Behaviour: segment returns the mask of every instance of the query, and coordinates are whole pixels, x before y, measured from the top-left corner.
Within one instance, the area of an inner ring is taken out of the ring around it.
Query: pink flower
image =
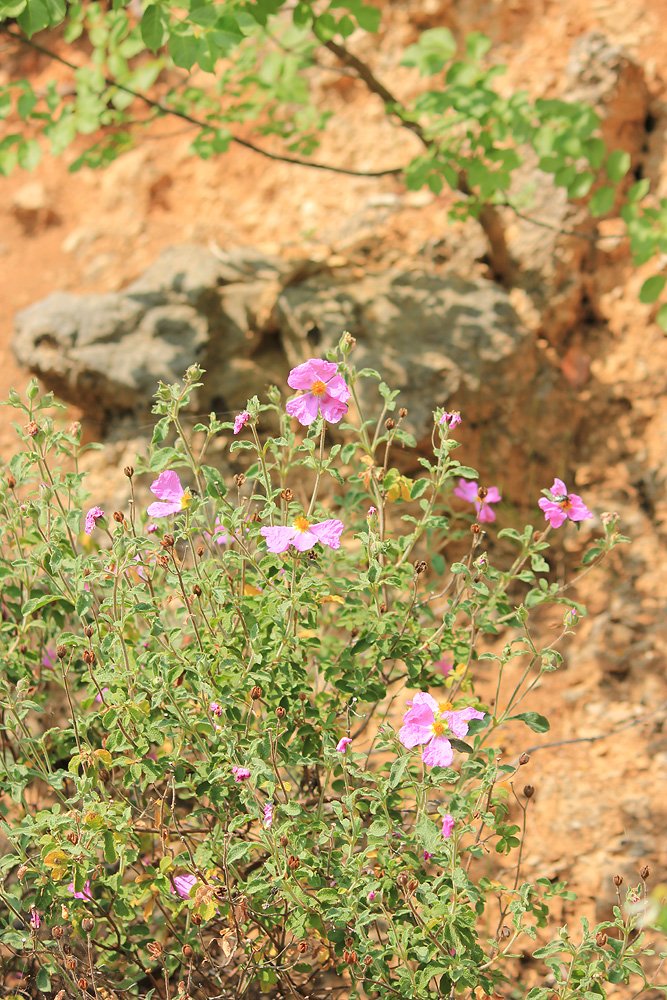
[[[453,660],[449,656],[445,655],[438,661],[434,663],[434,668],[443,674],[446,678],[454,667]]]
[[[234,765],[231,769],[237,783],[242,782],[246,780],[250,777],[250,770],[244,767]]]
[[[369,518],[376,515],[377,513],[377,509],[375,506],[371,505],[368,510],[367,515]]]
[[[291,544],[299,551],[306,551],[311,549],[317,542],[321,542],[333,549],[338,549],[340,545],[340,538],[345,526],[340,520],[332,519],[317,523],[310,522],[306,517],[300,516],[295,519],[292,526],[265,526],[261,528],[261,535],[266,538],[268,551],[274,553],[285,552]]]
[[[212,702],[210,705],[210,710],[214,716],[220,717],[223,713],[222,706],[216,702]]]
[[[336,751],[345,755],[347,747],[353,740],[349,737],[342,737],[339,741],[336,747]]]
[[[85,517],[85,532],[89,537],[94,529],[95,529],[97,521],[104,516],[103,510],[97,506],[95,506],[89,509]]]
[[[95,701],[98,703],[102,703],[103,702],[103,698],[102,696],[109,692],[110,689],[107,687],[101,689],[101,693],[100,695],[99,691],[95,697]]]
[[[447,426],[450,430],[461,424],[462,420],[460,413],[457,411],[449,412],[445,411],[439,421],[439,424]]]
[[[492,503],[500,502],[502,498],[498,488],[494,486],[489,488],[484,498],[480,499],[478,492],[479,488],[476,482],[460,478],[457,485],[453,491],[455,495],[469,502],[474,503],[477,514],[477,518],[480,523],[485,522],[493,522],[496,518],[496,514],[488,505]]]
[[[272,801],[268,801],[264,806],[264,819],[263,824],[266,829],[271,828],[273,824],[274,814],[274,805]]]
[[[152,534],[158,531],[158,525],[155,525],[157,524],[151,522],[146,525],[146,532],[150,534]]]
[[[307,426],[313,422],[320,412],[325,419],[333,423],[337,423],[348,410],[347,401],[351,396],[346,383],[338,373],[338,364],[320,359],[311,359],[293,368],[288,377],[288,384],[292,389],[303,390],[303,394],[292,398],[286,403],[286,410],[289,415],[297,418],[302,425]]]
[[[78,892],[75,891],[74,882],[73,880],[67,887],[68,891],[70,891],[76,899],[92,899],[92,895],[90,891],[90,880],[87,880],[82,891]]]
[[[205,537],[214,541],[218,545],[223,545],[232,540],[232,536],[229,534],[219,518],[216,518],[212,534],[208,532],[204,532]]]
[[[173,878],[173,885],[172,892],[175,890],[181,897],[185,899],[189,898],[190,892],[193,887],[198,881],[196,875],[186,874],[184,875],[180,875]]]
[[[538,500],[538,505],[545,514],[545,518],[554,529],[559,527],[569,518],[575,522],[594,517],[591,511],[585,506],[581,497],[575,494],[568,494],[567,488],[562,480],[556,478],[550,490],[552,498],[542,497]]]
[[[36,909],[34,905],[30,905],[30,916],[29,925],[31,930],[35,931],[39,930],[40,924],[41,922],[39,913]]]
[[[368,895],[367,896],[368,901],[371,902],[375,899],[376,893],[373,891],[369,891]]]
[[[241,431],[246,422],[250,419],[250,415],[248,411],[243,411],[236,416],[234,422],[234,426],[233,433],[236,435]]]
[[[192,500],[190,489],[184,489],[176,472],[172,470],[166,470],[159,475],[158,479],[152,483],[150,489],[162,502],[154,502],[146,509],[150,517],[163,517],[173,513],[177,513],[189,506]]]
[[[435,856],[434,855],[434,854],[424,850],[423,853],[423,857],[424,861],[428,861]]]
[[[444,839],[448,839],[451,835],[453,831],[454,827],[454,819],[452,815],[447,813],[443,816],[442,823],[442,835]]]
[[[56,653],[55,649],[47,647],[44,651],[42,659],[42,665],[48,668],[49,667],[53,668],[56,664]]]
[[[423,753],[423,761],[428,766],[450,766],[453,760],[453,751],[451,743],[445,734],[447,730],[455,737],[461,738],[467,734],[469,722],[474,719],[483,719],[485,714],[473,708],[465,708],[454,712],[449,702],[440,705],[429,693],[419,692],[414,697],[411,708],[403,715],[404,724],[398,735],[404,746],[411,748],[421,744],[426,744]]]

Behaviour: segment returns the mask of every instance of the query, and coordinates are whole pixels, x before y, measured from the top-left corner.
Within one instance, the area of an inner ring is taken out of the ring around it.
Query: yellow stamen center
[[[442,736],[445,730],[445,724],[441,719],[436,719],[432,726],[432,731],[436,737]]]
[[[326,385],[322,380],[318,379],[313,382],[313,384],[311,387],[311,391],[315,397],[320,397],[326,394]]]
[[[571,509],[572,505],[571,500],[570,502],[569,496],[566,496],[559,501],[559,505],[562,510],[567,511]]]
[[[302,532],[308,531],[310,527],[310,524],[306,517],[300,516],[295,519],[294,524],[294,528],[299,531]]]
[[[452,711],[453,707],[452,703],[447,701],[448,702],[441,702],[439,705],[439,714],[443,714],[446,712]]]
[[[189,489],[186,489],[183,495],[180,500],[181,509],[187,509],[192,502],[192,496]]]

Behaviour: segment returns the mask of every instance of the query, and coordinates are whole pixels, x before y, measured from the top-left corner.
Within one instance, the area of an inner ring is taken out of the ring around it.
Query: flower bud
[[[535,795],[535,789],[533,785],[528,784],[524,786],[523,792],[526,798],[530,799]]]
[[[650,875],[650,871],[649,867],[645,865],[640,870],[640,876],[643,881],[646,881]]]
[[[287,846],[289,842],[288,838],[283,834],[280,838],[280,844],[283,848]]]
[[[25,427],[26,433],[31,437],[35,437],[39,432],[40,429],[37,423],[33,420],[26,424]]]
[[[409,880],[410,876],[407,872],[402,872],[397,876],[396,881],[399,886],[405,886]]]
[[[61,925],[57,925],[52,928],[51,933],[52,937],[56,940],[60,940],[63,936],[64,932],[64,927]]]
[[[204,554],[204,550],[205,552],[204,546],[198,546],[197,550],[197,555],[200,559]]]
[[[194,913],[192,916],[192,921],[195,925],[196,926],[200,926],[202,922],[202,917],[199,913]]]
[[[85,993],[88,989],[88,980],[84,977],[80,977],[77,982],[78,987]]]
[[[475,536],[480,536],[483,532],[481,525],[474,521],[470,528],[471,533]]]
[[[480,501],[484,501],[488,494],[488,488],[481,486],[479,486],[477,493],[478,498]]]
[[[288,860],[288,866],[291,871],[295,871],[300,867],[300,863],[297,857],[290,853]]]
[[[352,950],[345,949],[343,953],[343,959],[346,964],[353,965],[357,963],[357,956],[356,951]]]
[[[286,715],[286,711],[282,706],[278,706],[275,710],[275,713],[278,719],[283,719]]]
[[[79,840],[78,834],[74,831],[68,831],[66,835],[67,840],[74,845],[78,844]]]
[[[385,421],[385,428],[389,431],[395,428],[395,421],[391,418],[387,418]]]
[[[65,962],[66,967],[69,971],[75,971],[78,965],[78,962],[75,956],[71,955],[67,955]]]
[[[27,644],[23,643],[22,643],[18,646],[18,650],[20,654],[24,655],[26,654],[28,649]]]
[[[519,759],[519,763],[520,765],[524,765],[528,764],[530,760],[530,757],[526,752],[522,753]]]
[[[387,610],[387,605],[383,602],[382,602],[379,607],[379,613],[381,614],[385,614]]]
[[[197,597],[201,597],[202,595],[202,590],[199,584],[194,584],[193,589],[193,595]]]
[[[76,420],[72,421],[69,427],[69,433],[72,437],[77,438],[81,435],[81,425],[80,421]]]
[[[373,963],[373,959],[371,955],[367,954],[364,958],[363,961],[363,966],[368,967]]]
[[[95,664],[95,656],[92,650],[86,648],[83,652],[82,657],[84,661],[87,665],[92,666]]]
[[[302,940],[297,943],[297,950],[300,954],[304,954],[308,949],[308,945],[306,941]]]
[[[613,878],[614,885],[618,888],[622,885],[624,880],[622,876],[620,875],[615,875]]]
[[[88,638],[92,638],[92,637],[94,633],[94,629],[92,625],[86,625],[84,628],[84,635]]]
[[[134,473],[134,469],[131,465],[127,465],[129,466],[124,467],[124,475],[129,479],[133,478]]]
[[[352,639],[353,639],[357,638],[359,634],[359,630],[356,626],[351,629],[350,635]]]
[[[89,917],[84,917],[81,923],[81,926],[84,932],[88,934],[93,930],[95,925],[93,918]]]
[[[262,697],[262,691],[261,686],[257,685],[251,688],[250,695],[252,700],[260,700]]]
[[[16,480],[13,475],[9,474],[6,479],[7,488],[11,490],[15,488],[16,484]]]

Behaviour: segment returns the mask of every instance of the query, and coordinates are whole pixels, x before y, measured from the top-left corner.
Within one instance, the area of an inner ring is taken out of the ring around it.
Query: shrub
[[[574,898],[563,883],[522,879],[521,854],[533,788],[520,779],[526,755],[510,762],[497,745],[509,719],[543,734],[550,724],[528,706],[531,689],[562,662],[558,647],[586,611],[568,596],[577,578],[554,581],[547,558],[554,524],[593,516],[558,480],[540,501],[547,530],[500,530],[492,559],[483,526],[496,522],[500,492],[476,486],[477,473],[455,459],[458,413],[434,413],[432,455],[415,458],[412,478],[404,456],[416,448],[396,396],[373,370],[354,371],[351,337],[344,335],[336,356],[299,365],[288,380],[300,393],[284,406],[277,388],[228,423],[214,416],[186,435],[183,413],[202,373],[191,367],[182,385],[159,385],[154,410],[158,418],[148,458],[127,469],[128,510],[109,513],[98,495],[86,500],[80,427],[61,429],[49,414],[59,406],[30,383],[26,400],[11,392],[23,449],[4,468],[2,494],[2,766],[4,855],[0,913],[6,984],[21,984],[21,995],[157,997],[489,997],[503,981],[520,982],[513,960],[539,936],[546,943],[534,953],[551,968],[551,985],[525,984],[529,1000],[605,996],[605,984],[641,977],[647,946],[636,928],[643,918],[647,892],[631,889],[641,907],[616,909],[614,920],[583,931],[576,944],[565,928],[546,936],[551,899]],[[606,515],[602,532],[582,558],[585,573],[621,541],[615,515]],[[544,604],[563,608],[561,632],[541,647],[531,621]],[[379,380],[380,416],[361,414],[355,388],[360,378]],[[237,471],[232,479],[205,462],[215,438],[228,443]],[[481,666],[494,677],[492,701],[475,689]],[[150,472],[155,498],[147,510],[136,477]],[[472,513],[452,514],[452,491]],[[512,870],[492,860],[514,854]]]

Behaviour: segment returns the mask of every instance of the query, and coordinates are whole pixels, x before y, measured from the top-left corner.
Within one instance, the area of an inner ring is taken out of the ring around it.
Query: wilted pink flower
[[[496,518],[496,513],[488,505],[492,503],[500,502],[502,498],[498,488],[494,486],[489,488],[485,497],[481,500],[478,494],[478,486],[476,482],[460,478],[457,485],[453,491],[455,495],[469,502],[474,503],[477,514],[477,519],[480,523],[485,522],[493,522]]]
[[[146,532],[150,534],[152,534],[158,531],[158,525],[154,523],[151,522],[146,525]]]
[[[82,891],[79,892],[75,891],[74,882],[73,880],[66,888],[72,893],[74,898],[79,899],[92,899],[92,895],[90,891],[90,880],[87,880]]]
[[[439,421],[439,424],[447,426],[450,430],[461,424],[462,420],[460,413],[457,411],[449,412],[445,411]]]
[[[218,703],[214,701],[210,705],[210,709],[213,715],[219,717],[223,714],[222,706]]]
[[[152,483],[150,489],[158,497],[159,502],[152,502],[146,510],[150,517],[162,517],[173,513],[177,513],[189,506],[192,500],[190,489],[184,489],[176,472],[172,470],[166,470],[159,475],[158,479]]]
[[[321,359],[311,359],[293,368],[288,377],[288,384],[291,388],[304,391],[302,395],[294,397],[287,402],[286,409],[288,414],[297,418],[302,425],[307,426],[313,422],[320,411],[325,419],[333,423],[337,423],[348,410],[347,401],[351,395],[344,380],[338,373],[338,364]]]
[[[581,497],[575,494],[568,494],[567,489],[563,481],[556,478],[550,490],[552,499],[543,496],[538,501],[538,505],[544,513],[546,519],[553,528],[559,528],[568,518],[576,522],[593,517],[592,512],[585,506]]]
[[[234,426],[233,433],[236,435],[241,431],[246,422],[250,419],[250,415],[247,411],[243,411],[236,416],[234,422]]]
[[[234,765],[231,769],[237,783],[247,780],[250,776],[251,773],[249,769]]]
[[[434,857],[434,854],[429,852],[425,849],[423,852],[423,857],[424,861],[427,861]]]
[[[300,516],[295,519],[292,526],[265,526],[261,528],[261,535],[266,538],[268,550],[273,553],[280,553],[286,551],[291,544],[299,551],[306,551],[311,549],[317,542],[321,542],[333,549],[339,549],[341,535],[344,529],[343,521],[331,519],[318,523],[310,522],[306,517]]]
[[[41,919],[40,921],[40,916],[34,905],[30,905],[30,918],[29,922],[30,928],[34,931],[39,930]]]
[[[375,506],[371,505],[368,510],[367,515],[367,517],[371,517],[377,514],[377,509]]]
[[[428,766],[450,766],[453,760],[453,750],[450,741],[445,734],[447,730],[455,738],[463,738],[468,732],[468,724],[472,719],[483,719],[485,714],[473,708],[466,708],[456,711],[452,710],[450,703],[439,704],[431,695],[425,692],[418,692],[414,697],[411,708],[403,715],[404,724],[398,734],[403,745],[409,748],[426,743],[423,753],[423,761]]]
[[[454,819],[452,815],[447,813],[443,816],[442,823],[442,835],[444,839],[448,839],[451,835],[453,831],[454,827]]]
[[[97,506],[95,506],[89,509],[85,517],[85,532],[89,537],[96,526],[97,521],[104,516],[104,511]]]
[[[450,674],[454,666],[453,661],[447,654],[438,661],[434,663],[434,668],[446,677]]]
[[[271,828],[273,824],[274,812],[274,804],[272,801],[268,801],[264,806],[264,819],[263,824],[266,829]]]
[[[336,751],[342,753],[342,754],[346,753],[347,746],[352,743],[352,739],[349,737],[342,737],[339,741],[336,747]]]
[[[186,874],[184,875],[180,875],[173,878],[173,887],[172,892],[175,890],[181,897],[185,899],[189,898],[190,891],[197,882],[197,877],[194,875]]]

